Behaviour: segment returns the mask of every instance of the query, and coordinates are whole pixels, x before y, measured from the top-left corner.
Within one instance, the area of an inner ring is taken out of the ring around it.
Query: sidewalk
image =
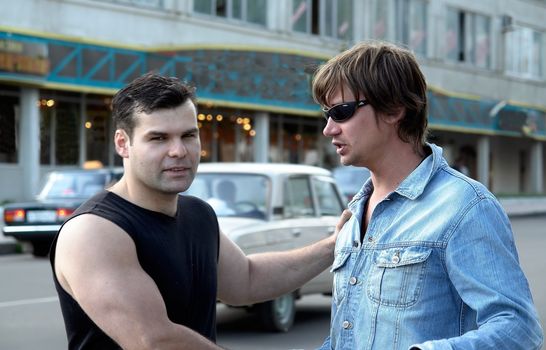
[[[510,218],[521,216],[546,215],[546,197],[515,197],[511,198],[503,198],[498,199]],[[0,255],[13,254],[19,251],[17,241],[10,237],[6,237],[0,232]],[[3,217],[3,208],[0,207],[0,217]],[[3,224],[3,220],[0,220],[0,230]]]

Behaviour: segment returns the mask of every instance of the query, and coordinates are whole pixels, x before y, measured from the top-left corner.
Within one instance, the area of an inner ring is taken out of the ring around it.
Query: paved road
[[[50,350],[67,349],[62,319],[51,278],[51,274],[47,259],[36,259],[27,254],[24,255],[0,256],[0,344],[0,350],[28,350],[33,349]],[[240,349],[244,350],[257,349],[271,350],[276,349],[313,349],[320,345],[327,332],[329,324],[329,309],[330,297],[304,297],[298,304],[298,312],[295,327],[288,333],[282,334],[262,333],[254,317],[244,311],[220,306],[218,310],[218,343],[230,349]],[[546,246],[546,215],[541,217],[519,218],[513,219],[514,231],[522,265],[529,279],[532,292],[544,326],[546,318],[546,286],[544,275],[546,268],[546,256],[543,251]]]

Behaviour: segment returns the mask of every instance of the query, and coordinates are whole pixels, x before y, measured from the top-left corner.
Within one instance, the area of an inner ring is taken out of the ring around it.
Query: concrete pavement
[[[524,216],[528,216],[546,214],[546,196],[544,197],[508,197],[499,199],[501,204],[504,208],[509,216],[509,217]],[[7,254],[12,254],[22,251],[20,246],[12,237],[5,237],[0,231],[0,255]],[[0,206],[0,217],[3,217],[3,208]],[[3,224],[3,220],[0,220],[0,229]]]

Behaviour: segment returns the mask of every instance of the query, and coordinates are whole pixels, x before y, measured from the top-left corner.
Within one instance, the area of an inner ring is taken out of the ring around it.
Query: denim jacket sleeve
[[[454,287],[465,305],[461,308],[463,320],[466,307],[478,328],[470,331],[464,329],[464,321],[461,321],[461,336],[448,339],[437,340],[413,345],[417,349],[496,349],[525,350],[540,349],[543,342],[543,334],[527,281],[520,266],[509,220],[497,200],[486,195],[477,197],[456,220],[446,238],[445,268]]]

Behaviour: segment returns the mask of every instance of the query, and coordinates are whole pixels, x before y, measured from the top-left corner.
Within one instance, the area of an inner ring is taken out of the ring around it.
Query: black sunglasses
[[[369,103],[365,100],[360,100],[358,101],[346,102],[335,105],[329,108],[323,108],[322,110],[326,119],[330,118],[336,122],[343,122],[351,118],[355,113],[357,109],[364,106]]]

